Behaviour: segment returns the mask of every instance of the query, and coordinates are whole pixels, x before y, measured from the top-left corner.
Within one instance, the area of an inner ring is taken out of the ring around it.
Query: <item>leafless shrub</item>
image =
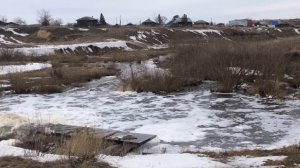
[[[18,17],[14,19],[14,23],[21,25],[26,25],[26,21],[23,19],[19,17]]]
[[[274,81],[282,79],[286,71],[287,63],[285,57],[285,53],[292,47],[291,43],[283,41],[281,42],[241,42],[237,43],[225,41],[216,41],[206,44],[195,44],[181,45],[179,43],[176,47],[177,53],[175,57],[170,61],[169,67],[173,75],[184,77],[191,77],[201,79],[206,79],[219,81],[222,85],[219,91],[227,92],[231,91],[241,84],[248,82],[253,82],[256,80],[261,80],[263,81],[270,80]]]
[[[0,21],[5,22],[9,21],[8,20],[6,16],[0,16]]]
[[[57,26],[61,26],[63,24],[63,20],[61,18],[57,18],[57,19],[52,20],[51,25]]]
[[[39,11],[38,12],[38,20],[39,24],[41,24],[43,26],[49,26],[51,22],[53,19],[52,20],[52,16],[50,12],[50,11],[43,9]]]

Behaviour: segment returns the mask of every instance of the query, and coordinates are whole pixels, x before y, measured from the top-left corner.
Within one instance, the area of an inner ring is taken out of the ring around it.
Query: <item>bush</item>
[[[291,48],[295,47],[295,44],[288,41],[257,42],[242,42],[238,43],[226,41],[216,41],[206,44],[189,44],[183,45],[179,44],[175,45],[176,54],[167,66],[171,71],[173,75],[185,78],[195,78],[199,80],[214,80],[219,82],[222,86],[217,90],[224,92],[230,92],[237,88],[237,86],[243,83],[252,83],[257,80],[264,81],[270,80],[275,81],[282,80],[288,66],[287,60],[285,55]]]
[[[132,77],[131,79],[124,81],[123,80],[124,84],[122,91],[128,91],[147,92],[151,92],[161,94],[179,91],[183,89],[184,87],[189,86],[196,84],[198,84],[199,81],[196,80],[191,78],[189,79],[180,77],[176,77],[169,74],[158,72],[152,73],[146,72],[140,76],[136,77]]]

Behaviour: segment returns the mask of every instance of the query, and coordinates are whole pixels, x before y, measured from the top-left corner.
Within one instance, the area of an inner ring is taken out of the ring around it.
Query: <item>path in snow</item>
[[[257,147],[274,148],[297,143],[300,141],[300,101],[283,101],[260,99],[239,94],[212,94],[209,90],[209,82],[193,89],[192,91],[161,96],[150,93],[124,93],[115,91],[119,85],[120,80],[115,77],[106,77],[99,80],[93,81],[89,83],[83,88],[76,88],[60,94],[44,95],[5,95],[1,97],[0,104],[0,115],[10,113],[19,115],[25,118],[56,122],[73,125],[88,126],[130,131],[143,133],[156,134],[165,143],[176,145],[192,145],[199,149],[210,150],[241,148],[252,148]]]

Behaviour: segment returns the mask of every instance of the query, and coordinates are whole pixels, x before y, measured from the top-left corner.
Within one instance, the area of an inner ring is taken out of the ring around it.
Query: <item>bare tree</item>
[[[8,20],[6,16],[0,16],[0,21],[5,22],[9,21]]]
[[[50,11],[43,9],[39,11],[38,12],[38,20],[39,24],[41,24],[43,26],[49,26],[52,20],[52,17]]]
[[[52,20],[51,25],[60,26],[64,23],[63,22],[61,18],[57,18],[57,19]]]
[[[166,24],[166,23],[168,19],[166,16],[161,16],[160,14],[154,18],[154,21],[160,24]]]
[[[26,21],[23,19],[19,17],[18,17],[14,19],[14,23],[16,23],[20,25],[26,25]]]

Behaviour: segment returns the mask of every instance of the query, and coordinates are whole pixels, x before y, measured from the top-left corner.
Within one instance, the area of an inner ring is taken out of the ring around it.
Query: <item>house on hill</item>
[[[145,20],[142,24],[142,25],[147,26],[154,26],[158,25],[158,24],[150,19]]]
[[[92,17],[85,16],[87,17],[83,17],[79,19],[77,19],[77,25],[80,26],[96,26],[98,22],[98,20]]]
[[[174,16],[173,19],[166,25],[177,27],[192,26],[193,24],[192,20],[190,18],[189,19],[185,13],[183,16],[184,17],[179,17],[179,15]]]
[[[209,25],[209,22],[207,22],[203,20],[199,20],[193,23],[196,25],[206,26]]]
[[[7,24],[5,22],[1,21],[0,22],[0,26],[5,26]]]

